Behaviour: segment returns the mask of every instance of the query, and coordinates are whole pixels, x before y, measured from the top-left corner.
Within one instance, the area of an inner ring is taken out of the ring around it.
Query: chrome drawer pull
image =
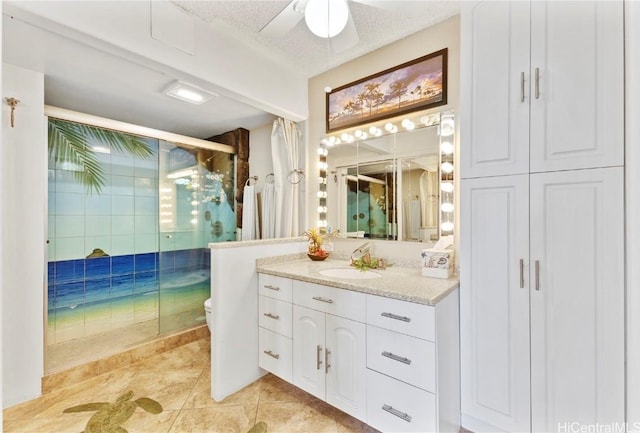
[[[318,301],[327,303],[332,304],[333,302],[333,300],[332,299],[328,299],[320,297],[312,297],[313,300],[317,300]]]
[[[322,347],[319,345],[317,345],[317,370],[320,370],[320,367],[322,363],[321,357]]]
[[[390,352],[385,351],[380,354],[383,356],[391,359],[405,364],[410,365],[412,361],[410,359],[396,355]]]
[[[269,356],[274,357],[272,358],[279,359],[280,357],[280,355],[279,354],[275,354],[270,350],[265,350],[264,353]]]
[[[384,404],[383,404],[382,408],[383,410],[408,422],[411,422],[412,417],[406,413],[404,413],[396,409],[391,406]]]
[[[279,319],[279,315],[274,315],[270,313],[263,313],[264,316],[277,320]]]
[[[278,291],[281,289],[277,286],[267,285],[264,285],[265,288],[276,291]]]
[[[411,320],[411,318],[405,316],[401,316],[390,313],[384,312],[380,314],[382,315],[381,316],[389,318],[406,322],[410,322]]]

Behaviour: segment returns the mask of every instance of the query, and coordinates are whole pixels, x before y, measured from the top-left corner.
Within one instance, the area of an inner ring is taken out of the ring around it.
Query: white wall
[[[640,422],[640,270],[637,265],[640,261],[640,125],[637,121],[640,117],[640,83],[637,79],[640,75],[640,2],[629,0],[625,2],[625,25],[626,105],[625,110],[626,126],[625,148],[626,162],[626,246],[627,334],[627,420],[636,430]]]
[[[2,193],[3,211],[2,272],[3,301],[2,305],[3,345],[3,405],[8,407],[40,395],[44,361],[44,316],[46,225],[47,153],[44,108],[44,75],[3,63],[2,90]],[[15,128],[9,126],[10,109],[4,102],[4,97],[14,97],[20,100],[15,112]]]

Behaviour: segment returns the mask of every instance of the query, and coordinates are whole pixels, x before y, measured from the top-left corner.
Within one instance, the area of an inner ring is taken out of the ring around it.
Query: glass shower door
[[[222,152],[161,141],[159,156],[159,237],[159,333],[165,333],[194,326],[205,321],[203,302],[210,296],[210,268],[208,243],[235,239],[235,215],[233,203],[233,156]],[[225,190],[231,185],[230,205]]]

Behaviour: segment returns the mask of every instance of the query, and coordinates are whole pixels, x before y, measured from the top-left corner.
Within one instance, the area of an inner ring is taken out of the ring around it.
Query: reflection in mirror
[[[440,180],[444,174],[440,169],[441,147],[440,124],[371,138],[363,137],[330,148],[326,157],[328,174],[326,206],[326,219],[328,226],[352,236],[386,239],[408,240],[424,242],[434,242],[438,240],[441,230],[440,193],[441,189]],[[453,144],[453,136],[448,139]],[[453,121],[453,114],[448,115]]]

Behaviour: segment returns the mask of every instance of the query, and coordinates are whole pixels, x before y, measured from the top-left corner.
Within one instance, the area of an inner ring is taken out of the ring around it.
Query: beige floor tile
[[[256,422],[265,422],[268,427],[268,433],[338,433],[338,428],[334,419],[326,408],[326,403],[318,401],[309,403],[295,402],[259,404]]]
[[[140,371],[133,374],[128,390],[132,390],[136,396],[151,398],[159,402],[165,410],[178,410],[182,408],[189,397],[198,379],[203,371],[202,369],[186,368],[172,368],[161,372],[156,370],[152,371]]]
[[[261,379],[260,404],[264,403],[287,402],[311,402],[315,400],[315,397],[270,373]]]
[[[211,397],[211,378],[210,369],[206,368],[203,372],[196,384],[191,395],[185,404],[183,409],[203,408],[236,405],[257,405],[260,396],[261,382],[257,381],[219,402],[214,401]]]
[[[247,406],[226,406],[211,408],[194,409],[182,410],[169,433],[245,433],[255,424],[256,410],[256,406],[249,405]]]
[[[75,416],[65,417],[60,416],[53,418],[42,418],[33,420],[5,420],[3,423],[3,433],[9,433],[78,433],[84,431],[88,418]]]

